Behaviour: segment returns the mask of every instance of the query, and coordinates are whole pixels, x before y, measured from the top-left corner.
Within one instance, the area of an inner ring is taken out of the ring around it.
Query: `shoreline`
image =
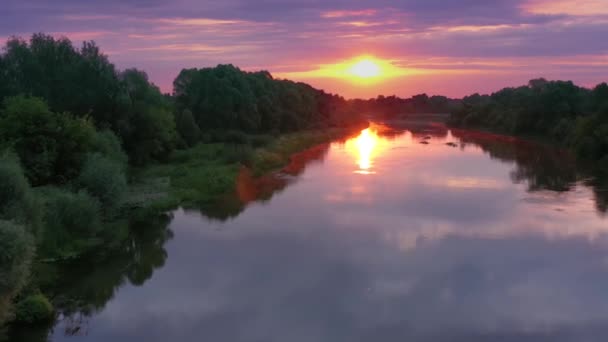
[[[263,146],[252,149],[246,145],[208,144],[200,144],[186,150],[179,151],[166,163],[153,165],[134,171],[129,197],[124,204],[128,210],[143,210],[148,214],[159,214],[183,207],[192,208],[209,206],[229,195],[236,194],[240,175],[245,168],[254,179],[263,177],[283,169],[288,166],[297,155],[317,146],[354,135],[368,125],[356,126],[351,127],[311,130],[282,134]],[[233,149],[238,151],[240,160],[225,160],[223,153]]]

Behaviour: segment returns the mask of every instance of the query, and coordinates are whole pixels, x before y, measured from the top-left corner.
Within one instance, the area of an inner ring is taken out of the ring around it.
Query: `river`
[[[240,204],[218,215],[191,210],[177,210],[167,218],[139,223],[124,254],[102,262],[87,261],[58,272],[57,296],[68,298],[53,328],[14,333],[15,340],[90,341],[220,341],[224,342],[289,341],[293,342],[386,341],[604,341],[608,335],[608,181],[595,177],[591,167],[578,164],[568,152],[543,144],[479,132],[450,130],[437,123],[403,123],[388,125],[374,124],[356,137],[317,148],[299,157],[299,163],[283,173],[256,182],[245,175],[239,187]]]

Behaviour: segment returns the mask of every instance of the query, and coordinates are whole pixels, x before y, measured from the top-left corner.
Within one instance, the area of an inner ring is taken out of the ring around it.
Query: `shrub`
[[[58,257],[63,258],[72,257],[83,253],[96,246],[100,243],[101,223],[99,202],[85,192],[73,193],[63,190],[55,189],[49,196],[47,200],[44,233],[39,250],[42,257]]]
[[[12,218],[14,213],[18,208],[30,190],[30,187],[20,166],[15,157],[11,155],[6,154],[0,157],[0,218]]]
[[[128,161],[128,157],[124,151],[120,140],[112,131],[106,130],[96,133],[93,139],[92,146],[92,151],[96,152],[126,168]]]
[[[235,183],[234,183],[238,170],[236,167],[230,166],[185,166],[178,168],[171,176],[172,186],[190,194],[185,196],[190,200],[203,200],[225,194],[234,190]]]
[[[15,156],[9,153],[0,154],[0,219],[11,220],[29,224],[33,231],[37,228],[40,217],[40,208],[37,200],[32,193],[31,188],[25,176],[24,172]]]
[[[42,294],[36,294],[27,297],[17,303],[15,311],[15,318],[17,322],[30,324],[47,322],[53,319],[54,315],[54,310],[52,305],[48,299]]]
[[[262,150],[257,152],[253,160],[253,164],[254,174],[260,175],[271,170],[279,168],[287,163],[287,159],[283,157],[278,153],[265,150]]]
[[[233,163],[239,163],[246,164],[250,162],[252,158],[253,154],[253,150],[250,146],[246,145],[242,145],[226,144],[221,151],[221,155],[219,157],[226,163],[232,164]]]
[[[23,227],[12,222],[6,221],[0,221],[0,296],[10,296],[19,292],[28,277],[30,268],[30,263],[33,252],[33,241]]]
[[[250,137],[251,146],[256,147],[261,147],[269,145],[274,139],[272,136],[268,135],[254,135]]]
[[[110,210],[115,208],[121,201],[127,189],[127,183],[123,168],[118,162],[109,159],[99,154],[92,154],[88,156],[82,171],[77,181],[78,185],[100,201],[104,209]]]

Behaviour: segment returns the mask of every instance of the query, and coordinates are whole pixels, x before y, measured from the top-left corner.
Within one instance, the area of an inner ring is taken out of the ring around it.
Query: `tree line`
[[[460,100],[456,99],[452,99],[444,96],[429,96],[426,94],[419,94],[408,98],[401,98],[394,95],[390,96],[385,96],[381,95],[375,98],[364,100],[361,99],[349,100],[350,105],[366,113],[385,119],[397,118],[401,115],[412,114],[448,114],[452,112],[460,106]]]
[[[534,79],[524,86],[513,88],[505,88],[490,95],[475,94],[464,98],[462,107],[452,113],[448,122],[454,126],[485,128],[511,134],[537,136],[563,143],[572,148],[583,158],[599,161],[602,165],[608,165],[608,84],[602,83],[591,89],[580,87],[569,81],[548,81],[544,79]]]
[[[173,94],[164,94],[149,79],[144,71],[134,69],[118,70],[94,42],[86,42],[76,48],[70,40],[39,33],[26,40],[13,36],[6,43],[0,57],[0,307],[7,308],[12,299],[17,298],[17,319],[24,321],[35,320],[48,314],[48,302],[30,289],[22,293],[33,260],[63,260],[82,255],[96,247],[119,239],[128,233],[113,223],[120,213],[119,205],[127,192],[130,167],[165,161],[176,150],[207,142],[247,140],[249,134],[276,135],[286,132],[357,124],[361,121],[344,98],[315,89],[306,84],[274,79],[267,71],[245,72],[232,65],[182,70],[175,80]],[[10,315],[9,310],[0,309],[0,323]]]

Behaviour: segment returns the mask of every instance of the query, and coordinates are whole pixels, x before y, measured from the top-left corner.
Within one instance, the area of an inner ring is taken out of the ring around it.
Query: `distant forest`
[[[474,94],[463,99],[461,107],[453,112],[448,122],[453,126],[479,128],[487,129],[509,134],[540,137],[572,147],[582,158],[599,161],[603,166],[608,166],[608,84],[602,83],[591,89],[580,87],[569,81],[548,81],[544,79],[530,80],[528,85],[515,88],[506,88],[489,95]]]
[[[453,99],[443,96],[429,96],[426,94],[420,94],[409,98],[401,98],[394,95],[390,96],[385,96],[381,95],[376,98],[365,100],[359,99],[349,100],[349,103],[360,112],[368,114],[374,117],[385,119],[397,118],[403,115],[412,114],[448,114],[454,111],[460,107],[461,103],[461,99]]]

